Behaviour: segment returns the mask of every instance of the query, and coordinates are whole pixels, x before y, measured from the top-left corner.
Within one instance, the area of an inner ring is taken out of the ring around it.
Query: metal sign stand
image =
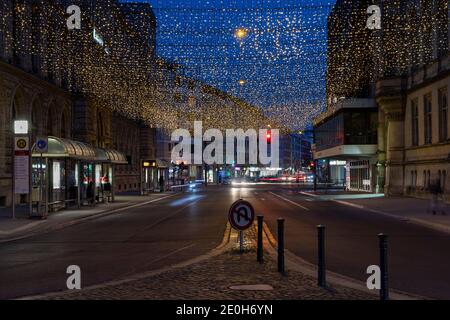
[[[15,147],[16,149],[15,143],[15,139],[13,138],[13,144],[12,153],[13,151],[12,160],[12,219],[15,219],[15,208],[16,204],[15,197],[15,173],[16,175],[15,168],[15,160],[16,162],[15,155]],[[14,137],[16,136],[15,134]]]
[[[43,204],[43,156],[41,152],[40,156],[39,165],[39,185],[40,183],[39,190],[39,199],[38,210],[38,214],[40,215],[43,209],[42,202]]]
[[[244,233],[243,231],[239,231],[239,241],[240,253],[243,253],[244,249]]]

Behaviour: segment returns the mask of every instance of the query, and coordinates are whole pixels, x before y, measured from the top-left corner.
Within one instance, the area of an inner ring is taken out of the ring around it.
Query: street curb
[[[125,284],[131,282],[144,279],[181,268],[195,264],[222,254],[228,250],[231,245],[230,240],[231,230],[231,225],[227,223],[222,242],[218,246],[207,253],[194,258],[189,259],[183,262],[179,263],[156,270],[142,273],[123,279],[106,282],[99,284],[86,287],[80,290],[66,290],[36,295],[22,297],[13,299],[14,300],[40,300],[57,296],[83,291],[87,291]]]
[[[344,205],[364,210],[370,212],[374,213],[398,220],[400,221],[413,223],[413,224],[429,228],[438,231],[450,234],[450,227],[435,223],[434,223],[421,219],[409,217],[404,217],[397,215],[378,210],[369,208],[362,205],[360,205],[341,200],[331,200],[334,202]]]
[[[84,217],[52,225],[47,228],[33,231],[29,234],[24,235],[11,238],[0,238],[0,244],[21,240],[34,236],[48,233],[49,232],[60,230],[65,228],[85,222],[97,219],[130,209],[137,208],[143,206],[175,196],[179,194],[172,194],[159,198],[148,201],[137,203],[132,205],[124,206],[119,208],[101,211]]]
[[[353,278],[349,277],[327,270],[327,282],[337,285],[361,291],[378,297],[378,291],[369,290],[364,282]],[[285,250],[285,257],[286,265],[292,270],[294,270],[315,278],[317,277],[317,266],[303,259],[286,249]],[[429,298],[393,289],[389,290],[391,299],[396,300],[428,300]],[[270,255],[275,259],[277,258],[277,242],[266,223],[264,221],[263,228],[264,234],[267,238],[270,247],[268,249]]]
[[[21,232],[34,228],[43,223],[47,221],[44,220],[39,220],[41,221],[37,221],[34,223],[30,223],[26,225],[19,227],[9,231],[0,231],[0,239],[6,238],[12,234]]]

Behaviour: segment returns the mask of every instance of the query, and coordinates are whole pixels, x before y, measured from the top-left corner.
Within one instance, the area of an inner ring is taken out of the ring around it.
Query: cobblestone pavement
[[[223,254],[189,266],[169,271],[140,280],[120,284],[53,295],[46,299],[141,299],[164,300],[186,299],[217,300],[228,300],[232,299],[243,300],[247,299],[254,300],[266,299],[271,300],[285,299],[306,300],[344,300],[374,299],[376,297],[357,290],[336,286],[325,289],[316,286],[316,279],[295,271],[289,271],[284,275],[278,274],[276,261],[266,254],[264,264],[256,263],[255,236],[256,231],[253,227],[246,235],[245,251],[241,255],[237,241],[237,233],[232,233],[230,239],[232,247]],[[272,291],[247,291],[230,289],[230,286],[251,285],[264,284],[274,287]]]

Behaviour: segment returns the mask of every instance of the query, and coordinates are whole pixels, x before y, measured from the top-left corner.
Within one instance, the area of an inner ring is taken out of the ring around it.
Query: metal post
[[[244,238],[243,231],[239,231],[239,239],[240,253],[243,253],[244,249],[243,246]]]
[[[32,177],[33,171],[32,167],[33,159],[32,154],[34,146],[31,144],[31,140],[32,138],[30,134],[28,135],[29,139],[30,146],[29,151],[29,217],[33,216],[32,215],[32,205],[33,201],[32,197],[33,197]]]
[[[48,214],[49,206],[49,187],[50,183],[49,179],[50,175],[49,172],[49,168],[48,164],[49,162],[47,156],[45,159],[45,182],[45,213],[44,217],[47,218]]]
[[[283,218],[279,218],[278,220],[277,218],[278,228],[278,272],[283,273],[285,272],[284,250],[284,224],[285,220]]]
[[[77,177],[76,181],[78,182],[77,185],[77,208],[80,209],[81,207],[81,187],[82,183],[81,178],[81,165],[80,161],[77,161],[76,164],[77,168],[76,173],[77,171]]]
[[[313,172],[314,180],[313,191],[316,192],[317,190],[317,162],[318,161],[314,160]]]
[[[39,163],[39,200],[37,212],[38,216],[42,216],[41,215],[43,209],[43,205],[44,197],[43,190],[44,186],[43,181],[43,160],[42,153],[40,154]]]
[[[12,141],[13,139],[12,145],[13,143],[12,150],[12,219],[15,219],[15,204],[16,206],[15,199],[15,157],[15,135],[13,135]]]
[[[140,195],[143,196],[144,194],[144,189],[145,173],[145,169],[143,165],[143,160],[141,159],[139,163],[140,163]]]
[[[319,225],[318,227],[317,225],[318,233],[318,285],[321,287],[326,287],[326,276],[325,255],[325,226],[321,225]]]
[[[116,165],[112,164],[111,179],[112,180],[111,185],[111,202],[115,202],[115,170],[115,166]]]
[[[389,296],[388,275],[388,271],[387,252],[388,248],[387,239],[387,235],[381,233],[381,234],[378,235],[379,240],[380,260],[381,283],[380,294],[380,300],[389,300]]]
[[[262,215],[258,215],[257,218],[258,227],[257,244],[257,260],[259,263],[263,263],[263,217]]]

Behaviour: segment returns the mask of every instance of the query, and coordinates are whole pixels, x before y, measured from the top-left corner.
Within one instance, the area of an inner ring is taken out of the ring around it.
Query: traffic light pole
[[[318,161],[314,160],[313,172],[314,178],[314,184],[313,191],[316,192],[317,190],[317,162]]]

